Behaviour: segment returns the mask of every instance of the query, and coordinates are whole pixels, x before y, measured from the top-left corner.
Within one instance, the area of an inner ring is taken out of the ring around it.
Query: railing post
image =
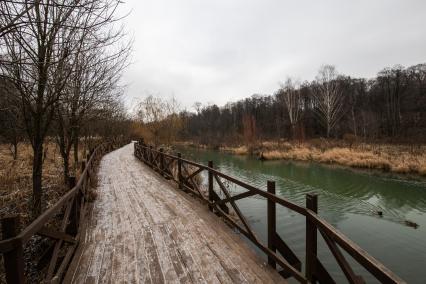
[[[213,174],[211,170],[209,168],[208,172],[208,198],[210,203],[213,203],[214,199],[213,198],[214,187],[213,180]],[[211,168],[213,168],[213,161],[208,161],[208,167]],[[213,211],[213,208],[210,204],[209,206],[209,210],[212,211]]]
[[[149,148],[149,163],[151,166],[152,168],[153,166],[153,152],[152,154],[153,150],[153,146],[151,145]]]
[[[160,153],[160,174],[163,175],[164,169],[164,149],[162,148],[159,149]]]
[[[84,160],[82,160],[81,163],[80,173],[83,173],[85,169],[86,165],[86,161]]]
[[[147,150],[145,146],[142,146],[138,145],[137,148],[137,154],[139,159],[145,163],[147,163],[148,160],[146,159],[148,158],[147,155]]]
[[[306,278],[312,283],[316,283],[315,270],[316,263],[317,259],[317,229],[315,224],[310,220],[308,216],[306,218]],[[306,207],[312,211],[316,213],[318,212],[318,194],[306,194]]]
[[[66,232],[72,235],[76,235],[78,230],[78,225],[80,213],[80,191],[79,191],[75,194],[74,198],[71,211],[70,218],[70,222],[67,227]],[[76,183],[76,177],[74,177],[70,176],[68,184],[70,190],[75,187]]]
[[[268,248],[275,253],[276,253],[276,248],[274,242],[274,240],[276,232],[276,206],[275,202],[269,199],[267,201],[267,218],[268,240]],[[273,181],[267,181],[267,189],[268,193],[275,194],[276,190],[275,189],[275,182]],[[268,264],[274,268],[275,270],[276,268],[276,263],[274,259],[272,257],[268,256]]]
[[[23,252],[23,247],[21,243],[20,243],[12,250],[3,254],[4,265],[6,276],[6,283],[25,283],[24,267]],[[7,239],[12,238],[18,235],[19,229],[19,216],[13,216],[1,219],[2,229],[2,233],[3,239]]]
[[[76,184],[76,177],[72,176],[71,175],[68,179],[69,190],[70,189],[72,189]]]
[[[178,161],[178,181],[179,189],[182,189],[183,188],[182,179],[182,166],[181,153],[177,153]]]
[[[81,173],[81,176],[86,168],[86,164],[87,166],[86,160],[82,160],[81,164],[80,175]],[[82,191],[85,192],[85,188],[87,179],[89,175],[89,172],[87,171],[86,179],[83,181],[82,186],[82,188],[83,186]]]

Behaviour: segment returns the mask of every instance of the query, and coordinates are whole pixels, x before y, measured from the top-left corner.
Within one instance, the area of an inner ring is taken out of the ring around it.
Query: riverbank
[[[256,143],[251,146],[241,145],[215,147],[219,150],[238,155],[253,155],[265,160],[283,160],[310,161],[329,164],[336,164],[354,168],[373,169],[401,174],[410,174],[426,176],[426,145],[404,145],[386,144],[358,143],[352,145],[345,141],[339,140],[313,139],[304,143],[290,142],[275,142],[269,141]],[[207,145],[201,145],[190,142],[178,142],[179,145],[201,148],[212,148]]]

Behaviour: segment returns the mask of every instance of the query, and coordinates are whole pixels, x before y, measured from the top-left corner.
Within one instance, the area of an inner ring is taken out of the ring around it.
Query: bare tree
[[[194,108],[198,115],[199,114],[200,114],[202,107],[202,103],[197,101],[197,102],[194,103],[192,107]]]
[[[71,0],[59,1],[41,0],[32,2],[33,7],[28,10],[29,1],[0,1],[0,26],[6,26],[13,22],[13,27],[3,34],[0,40],[1,63],[0,67],[3,74],[12,81],[19,94],[25,127],[34,152],[33,161],[33,215],[37,217],[41,213],[43,147],[43,143],[52,123],[58,103],[65,93],[67,82],[74,71],[74,65],[79,63],[74,57],[85,49],[92,47],[91,43],[98,40],[97,36],[108,31],[102,30],[96,34],[96,28],[101,28],[102,24],[111,20],[111,15],[104,11],[114,11],[118,4],[119,0],[102,0],[98,1],[88,0],[75,1]]]
[[[41,211],[43,147],[43,143],[54,114],[54,105],[60,97],[61,90],[67,77],[64,68],[64,61],[72,48],[70,40],[73,34],[73,29],[64,28],[65,24],[71,16],[74,8],[43,1],[34,2],[34,8],[28,11],[17,20],[27,22],[27,25],[21,25],[5,34],[2,38],[2,53],[4,53],[2,68],[3,73],[13,81],[21,97],[22,107],[26,129],[34,151],[33,162],[33,215],[38,216]],[[19,11],[24,10],[25,2],[0,2],[0,11]],[[1,24],[12,22],[15,18],[14,13],[2,13],[0,20]]]
[[[160,133],[162,130],[162,125],[159,123],[166,118],[165,109],[165,104],[161,98],[150,95],[141,102],[138,107],[137,115],[140,121],[149,131],[152,136],[153,142],[155,145],[159,144],[160,137]]]
[[[343,102],[342,97],[342,93],[341,89],[337,80],[337,73],[335,67],[331,65],[323,65],[320,69],[318,74],[316,78],[316,85],[313,91],[315,107],[316,112],[321,122],[326,129],[326,134],[327,138],[330,137],[331,132],[334,128],[341,117],[342,113],[342,108]]]
[[[182,128],[183,124],[181,118],[178,113],[179,111],[179,106],[176,100],[173,98],[167,100],[160,97],[155,97],[151,95],[147,97],[139,104],[137,116],[138,116],[140,121],[149,131],[155,145],[159,144],[161,140],[167,143],[171,143],[173,139],[175,139],[179,130]]]
[[[164,103],[166,110],[166,118],[162,121],[164,132],[164,139],[167,145],[170,145],[176,138],[178,133],[183,127],[183,122],[181,117],[179,114],[180,106],[176,99],[173,97],[168,100],[165,100]]]
[[[302,106],[301,101],[300,88],[298,82],[294,82],[291,78],[288,78],[285,83],[281,85],[281,89],[280,91],[283,97],[284,104],[288,115],[292,131],[292,137],[295,138],[296,134],[296,127],[300,119],[301,108]]]
[[[18,159],[18,145],[23,139],[25,135],[23,127],[20,105],[19,97],[17,96],[17,92],[12,83],[4,78],[0,77],[0,136],[4,142],[10,144],[10,149],[14,160]]]
[[[378,73],[377,81],[377,86],[384,95],[385,117],[387,133],[390,137],[394,137],[398,135],[400,131],[401,125],[401,102],[403,95],[407,88],[407,77],[404,71],[404,67],[398,65],[392,68],[387,68]]]
[[[68,181],[70,150],[74,147],[74,165],[78,164],[78,151],[79,147],[80,133],[85,121],[89,118],[94,119],[96,115],[103,113],[98,110],[106,110],[111,103],[119,100],[122,92],[119,82],[123,69],[127,66],[129,56],[131,49],[131,40],[123,45],[116,46],[115,42],[120,42],[124,35],[123,30],[119,28],[119,32],[111,33],[102,33],[93,40],[92,36],[97,33],[94,31],[86,38],[81,38],[84,42],[85,48],[75,55],[69,63],[72,67],[73,71],[67,82],[62,98],[57,102],[55,119],[56,123],[56,135],[61,155],[63,159],[64,173],[64,181]],[[114,20],[108,15],[113,11],[106,11],[107,7],[102,6],[102,12],[109,17],[96,18],[97,22],[96,28],[97,32],[105,26],[109,27]],[[104,18],[109,18],[109,21],[104,21]]]
[[[256,121],[254,115],[244,114],[242,118],[243,129],[243,133],[246,144],[250,146],[255,142],[257,138]]]
[[[2,26],[0,26],[0,37],[16,29],[21,25],[25,24],[26,23],[20,20],[20,19],[24,17],[30,10],[34,8],[35,4],[35,0],[33,3],[26,3],[26,5],[17,6],[9,5],[2,6],[7,9],[6,10],[1,10],[0,14],[6,15],[6,18],[10,20],[8,22],[4,22]],[[2,0],[5,2],[13,2],[13,0]],[[21,8],[21,10],[16,10],[17,7]]]

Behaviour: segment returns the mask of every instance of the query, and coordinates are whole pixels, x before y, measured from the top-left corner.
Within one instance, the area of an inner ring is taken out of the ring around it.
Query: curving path
[[[99,171],[98,197],[90,209],[86,232],[64,279],[64,283],[285,283],[285,280],[269,267],[248,247],[244,241],[197,200],[182,192],[144,165],[133,156],[133,144],[124,147],[106,155],[101,161]]]

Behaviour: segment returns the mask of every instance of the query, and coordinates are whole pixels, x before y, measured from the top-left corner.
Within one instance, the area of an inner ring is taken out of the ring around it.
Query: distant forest
[[[374,79],[355,78],[339,74],[332,65],[322,65],[314,81],[300,83],[288,78],[273,95],[255,95],[240,101],[227,103],[225,106],[194,104],[195,112],[181,112],[185,127],[180,130],[180,137],[185,140],[193,140],[203,144],[236,143],[246,141],[276,139],[296,139],[300,141],[317,137],[340,138],[347,136],[355,136],[366,141],[377,141],[418,143],[426,141],[426,63],[405,68],[401,66],[382,69]]]

